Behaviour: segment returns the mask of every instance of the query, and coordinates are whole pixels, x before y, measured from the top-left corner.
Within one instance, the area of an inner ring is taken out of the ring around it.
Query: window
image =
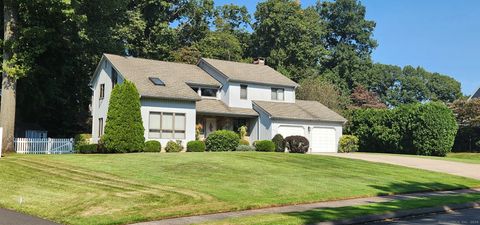
[[[248,95],[247,88],[249,87],[246,85],[240,85],[240,98],[243,99],[247,99]]]
[[[165,83],[160,79],[156,77],[149,77],[150,81],[155,85],[160,86],[165,86]]]
[[[103,134],[104,130],[103,132],[103,118],[99,118],[98,121],[98,137],[100,138]]]
[[[100,84],[100,94],[99,99],[102,100],[104,99],[105,88],[105,84]]]
[[[271,99],[274,100],[278,100],[283,101],[284,99],[284,89],[282,88],[272,88],[271,91]]]
[[[216,97],[217,91],[217,89],[205,88],[201,88],[201,96],[208,97]]]
[[[186,116],[182,113],[169,113],[155,112],[151,112],[149,116],[149,138],[156,139],[185,139]]]
[[[117,71],[113,68],[113,66],[111,67],[112,83],[112,90],[113,88],[117,83],[118,81],[118,75]]]

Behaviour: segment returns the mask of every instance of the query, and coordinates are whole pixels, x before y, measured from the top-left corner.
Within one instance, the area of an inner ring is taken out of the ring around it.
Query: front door
[[[206,133],[205,133],[206,135],[204,136],[208,137],[209,134],[217,130],[217,122],[216,118],[207,118],[205,122],[205,129]]]

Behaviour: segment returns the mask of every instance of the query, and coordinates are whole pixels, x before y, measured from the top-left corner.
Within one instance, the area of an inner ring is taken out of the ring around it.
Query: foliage
[[[349,97],[341,92],[341,91],[338,87],[322,78],[313,78],[315,79],[308,78],[310,79],[305,79],[300,82],[300,87],[296,91],[296,95],[298,99],[305,100],[310,100],[319,102],[338,113],[342,113],[347,107],[350,103]]]
[[[382,103],[378,96],[374,93],[369,91],[362,86],[360,85],[354,88],[352,95],[351,93],[352,104],[352,108],[376,108],[380,109],[388,107],[383,103]]]
[[[105,143],[105,147],[111,152],[117,152],[121,153],[141,151],[143,149],[145,140],[144,135],[144,131],[140,109],[140,96],[134,84],[126,80],[124,83],[116,85],[112,91],[108,110],[105,128],[105,132],[101,139]]]
[[[286,147],[289,151],[291,153],[304,153],[308,152],[309,148],[309,143],[308,139],[302,136],[289,136],[285,138]]]
[[[146,152],[160,152],[161,150],[161,143],[159,141],[153,140],[148,140],[150,141],[146,141],[145,144],[143,151]]]
[[[76,153],[85,154],[92,154],[101,153],[97,144],[83,144],[76,146],[75,151]]]
[[[203,141],[195,140],[197,141],[189,141],[187,144],[187,152],[204,152],[206,148],[205,142]]]
[[[453,102],[450,106],[456,116],[457,122],[459,124],[462,126],[471,127],[480,127],[480,99],[476,98],[469,100],[464,99],[460,99]]]
[[[198,63],[198,62],[201,57],[201,53],[196,47],[188,46],[187,47],[183,47],[175,50],[171,52],[172,57],[175,62],[187,63],[188,64],[194,64]]]
[[[165,149],[165,151],[170,153],[171,152],[181,152],[183,149],[182,142],[179,140],[175,141],[171,140],[167,142]]]
[[[276,134],[272,139],[272,141],[275,145],[275,151],[278,152],[285,152],[285,141],[282,135],[280,134]]]
[[[452,111],[446,107],[443,103],[431,102],[432,103],[403,105],[394,109],[359,109],[352,112],[351,117],[348,124],[347,131],[358,137],[360,141],[360,150],[365,151],[384,152],[410,154],[414,154],[444,156],[451,150],[457,130],[457,126]]]
[[[217,31],[215,32],[211,32],[204,38],[194,44],[194,47],[198,49],[202,56],[203,57],[225,60],[232,61],[238,61],[242,58],[243,54],[243,50],[240,42],[236,36],[230,33]]]
[[[339,145],[339,152],[345,153],[354,152],[358,151],[359,147],[359,138],[353,135],[344,135],[340,138]]]
[[[239,137],[235,132],[227,130],[218,130],[214,132],[210,134],[209,134],[205,142],[207,151],[234,151],[239,144]]]
[[[256,150],[254,146],[246,145],[240,145],[236,147],[236,151],[254,151]]]
[[[250,145],[249,141],[244,139],[240,139],[239,141],[239,145]]]
[[[275,144],[270,140],[258,140],[254,142],[254,146],[256,149],[256,151],[270,152],[274,152],[275,150]]]
[[[93,136],[90,134],[77,134],[74,138],[74,149],[76,149],[77,150],[79,146],[86,145],[90,143],[90,138]]]

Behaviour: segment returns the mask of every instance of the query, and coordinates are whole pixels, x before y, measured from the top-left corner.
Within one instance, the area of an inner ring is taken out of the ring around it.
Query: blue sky
[[[480,0],[361,0],[362,4],[367,7],[367,18],[375,21],[377,25],[374,33],[374,37],[380,45],[373,51],[373,58],[375,62],[403,66],[408,65],[421,66],[432,72],[437,72],[451,76],[462,82],[462,91],[467,95],[471,95],[480,84]],[[228,0],[215,0],[216,5],[222,5],[228,3],[233,3],[247,6],[252,15],[259,0],[244,0],[240,1]],[[306,7],[315,4],[316,0],[301,0],[302,6]]]

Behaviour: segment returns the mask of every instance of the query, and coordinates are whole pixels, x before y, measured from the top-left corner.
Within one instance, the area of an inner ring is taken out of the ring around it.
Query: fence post
[[[51,140],[49,137],[47,140],[47,154],[51,154],[52,144]]]

